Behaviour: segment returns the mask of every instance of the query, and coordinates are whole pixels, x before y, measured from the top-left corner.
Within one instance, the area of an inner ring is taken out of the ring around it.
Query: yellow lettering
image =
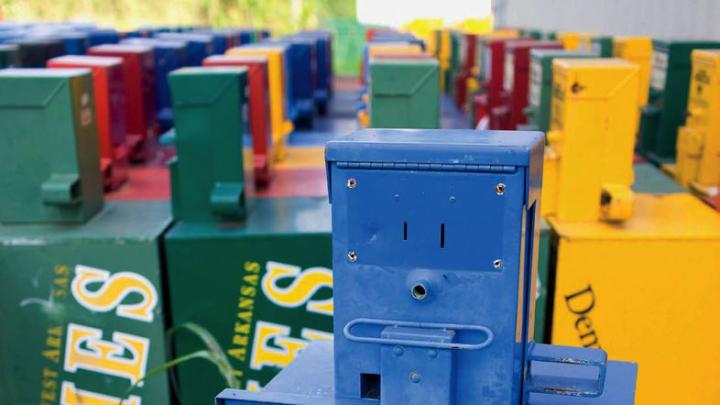
[[[244,324],[237,322],[235,322],[234,331],[236,333],[242,334],[249,335],[250,331],[250,324]]]
[[[242,286],[241,289],[241,295],[247,297],[255,297],[257,293],[257,292],[256,288],[251,286]]]
[[[260,264],[257,262],[245,262],[244,268],[246,272],[253,273],[259,273],[261,268]]]
[[[238,348],[228,349],[227,351],[228,355],[234,358],[239,361],[244,362],[246,358],[247,353],[247,349],[243,347],[242,348]]]
[[[332,271],[326,268],[318,267],[310,268],[302,271],[300,267],[274,262],[268,262],[266,272],[262,281],[262,289],[269,300],[278,305],[284,307],[294,308],[306,305],[307,311],[331,316],[333,312],[333,302],[332,298],[321,300],[311,300],[314,294],[324,287],[332,289]],[[293,278],[292,282],[286,287],[280,287],[278,282],[287,278]]]
[[[51,361],[56,364],[58,364],[60,360],[60,351],[59,349],[57,350],[43,350],[42,352],[42,356],[46,358],[47,360]]]
[[[62,382],[61,402],[60,405],[118,405],[120,402],[120,398],[113,397],[82,390],[76,389],[75,385],[71,382]],[[123,405],[141,405],[141,398],[135,396],[131,396],[123,402]]]
[[[144,277],[138,274],[129,272],[121,272],[113,274],[107,271],[86,266],[78,265],[75,269],[75,277],[72,282],[72,294],[79,303],[90,310],[96,312],[108,312],[115,309],[118,316],[149,322],[153,321],[153,311],[158,301],[158,295],[152,283]],[[132,293],[136,293],[142,296],[142,300],[138,303],[130,304],[121,304],[126,297]],[[101,282],[100,287],[93,291],[87,287]]]
[[[238,312],[237,317],[242,320],[246,322],[246,323],[250,323],[251,322],[253,317],[253,313],[250,311],[241,311],[243,312]]]
[[[253,275],[245,275],[243,278],[244,282],[251,285],[256,286],[258,285],[259,276],[255,274],[251,274]]]
[[[259,370],[266,366],[282,368],[288,365],[292,362],[299,350],[303,349],[307,344],[305,340],[290,337],[290,328],[286,326],[262,321],[257,321],[255,328],[255,334],[250,365],[252,369]]]
[[[137,336],[116,332],[112,333],[112,341],[102,341],[102,330],[71,323],[68,326],[64,370],[74,372],[79,369],[84,369],[128,379],[131,383],[135,383],[144,376],[146,368],[149,348],[150,344],[149,339]],[[130,357],[125,353],[129,351]]]
[[[329,340],[333,338],[333,334],[326,332],[308,328],[303,328],[301,334],[302,338],[309,341],[318,340]]]
[[[70,270],[68,266],[64,265],[57,265],[59,266],[55,266],[54,271],[56,275],[68,275],[70,274]]]

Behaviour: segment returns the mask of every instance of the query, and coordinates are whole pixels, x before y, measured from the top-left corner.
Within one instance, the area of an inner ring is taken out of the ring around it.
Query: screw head
[[[411,382],[413,383],[417,383],[421,382],[422,378],[421,374],[416,371],[412,371],[409,376]]]
[[[502,183],[498,183],[496,186],[496,194],[499,195],[504,195],[504,193],[506,189],[506,185]]]
[[[497,259],[493,261],[493,267],[496,269],[501,269],[503,264],[503,261],[501,259]]]
[[[349,262],[356,262],[357,258],[357,255],[355,251],[349,251],[347,254],[347,258]]]
[[[438,351],[434,349],[432,349],[428,351],[428,356],[429,358],[434,359],[438,357]]]
[[[347,181],[347,186],[349,189],[353,189],[356,188],[357,184],[357,180],[354,178],[349,178]]]
[[[399,357],[403,355],[404,353],[404,349],[400,346],[396,346],[393,348],[393,352],[395,356]]]

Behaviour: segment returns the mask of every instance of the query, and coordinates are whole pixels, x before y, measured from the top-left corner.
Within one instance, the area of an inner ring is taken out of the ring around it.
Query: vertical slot
[[[445,224],[441,224],[440,231],[440,248],[444,248],[445,246]]]
[[[408,223],[406,222],[404,222],[403,227],[403,240],[407,240],[408,238]]]

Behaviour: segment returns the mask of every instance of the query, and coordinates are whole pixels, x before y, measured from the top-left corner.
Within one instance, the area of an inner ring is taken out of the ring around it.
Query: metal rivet
[[[394,355],[399,357],[403,355],[404,351],[404,349],[400,346],[395,346],[393,350]]]
[[[354,189],[357,185],[357,180],[353,178],[351,178],[347,180],[347,187],[350,189]]]
[[[349,251],[347,254],[348,261],[351,262],[355,262],[357,259],[357,255],[355,251]]]
[[[455,196],[451,196],[449,199],[450,203],[454,203],[456,202],[456,198]]]
[[[428,351],[428,354],[429,358],[434,359],[438,357],[438,353],[437,350],[433,349],[432,349]]]
[[[502,268],[503,262],[502,260],[498,259],[497,259],[493,261],[493,266],[495,269],[499,269]]]
[[[419,372],[413,371],[410,374],[410,381],[413,383],[419,383],[422,379],[422,377]]]
[[[496,191],[497,195],[503,195],[506,189],[506,185],[502,183],[498,183],[496,186]]]

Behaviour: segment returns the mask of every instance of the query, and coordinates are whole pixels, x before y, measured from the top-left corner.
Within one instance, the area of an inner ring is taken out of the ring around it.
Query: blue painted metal
[[[212,55],[221,55],[225,53],[227,49],[233,46],[234,42],[231,32],[226,30],[201,30],[194,32],[200,34],[209,35],[212,40]]]
[[[327,104],[332,92],[332,62],[331,33],[324,31],[307,31],[296,35],[303,38],[309,38],[315,41],[315,77],[314,81],[315,85],[314,98],[316,107],[320,113],[324,115],[327,110]]]
[[[90,47],[106,44],[114,44],[119,43],[120,39],[120,35],[116,30],[112,29],[92,29],[88,31],[87,30],[89,46]]]
[[[187,56],[188,43],[180,40],[161,40],[150,38],[130,38],[120,41],[123,43],[145,45],[153,47],[155,66],[156,103],[157,119],[161,133],[169,130],[173,125],[172,107],[168,76],[172,71],[188,65]]]
[[[310,38],[304,38],[297,36],[288,36],[278,40],[289,45],[289,58],[291,67],[289,71],[292,76],[290,88],[290,99],[292,103],[295,114],[293,120],[296,126],[305,127],[312,126],[312,122],[315,110],[314,99],[315,79],[314,81],[316,66],[314,59],[314,55],[316,51],[316,42]]]
[[[76,32],[68,32],[56,35],[63,40],[66,55],[83,55],[87,54],[87,50],[89,46],[89,37],[86,33]]]
[[[163,32],[155,34],[155,38],[161,40],[182,41],[187,43],[187,66],[202,66],[202,61],[213,53],[213,40],[211,35],[195,33],[168,33]]]
[[[216,398],[217,405],[281,404],[304,405],[356,405],[374,403],[389,405],[415,403],[439,405],[536,404],[633,404],[637,368],[634,364],[609,362],[603,350],[535,344],[532,338],[539,211],[544,136],[540,133],[460,130],[365,130],[328,142],[326,156],[330,199],[333,207],[334,347],[328,342],[313,343],[295,363],[280,374],[261,394],[227,389]]]

